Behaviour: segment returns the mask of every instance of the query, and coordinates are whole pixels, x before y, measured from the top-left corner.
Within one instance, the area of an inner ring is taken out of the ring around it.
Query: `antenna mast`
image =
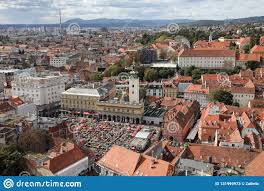
[[[61,37],[62,35],[62,22],[61,13],[61,9],[59,10],[60,22],[60,26],[59,33]]]

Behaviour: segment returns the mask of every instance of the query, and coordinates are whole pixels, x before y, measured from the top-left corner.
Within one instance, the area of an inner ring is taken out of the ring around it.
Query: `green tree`
[[[162,79],[168,78],[174,75],[175,71],[170,69],[163,68],[159,70],[158,75],[159,73],[159,78]]]
[[[121,59],[119,63],[120,66],[124,67],[128,66],[126,61],[123,59]]]
[[[146,45],[150,43],[154,42],[155,38],[153,36],[146,33],[144,33],[142,37],[139,41],[141,44]]]
[[[22,133],[19,138],[18,141],[19,148],[25,152],[44,153],[50,149],[54,144],[52,137],[48,134],[48,132],[43,130],[37,129],[31,129]]]
[[[194,81],[196,81],[200,79],[202,74],[203,74],[202,70],[198,69],[194,69],[193,71],[192,69],[192,77]]]
[[[249,61],[245,64],[247,69],[255,70],[255,69],[259,67],[259,63],[255,61]]]
[[[115,64],[113,65],[112,65],[106,69],[105,73],[103,74],[107,77],[114,76],[116,76],[120,73],[123,72],[124,68],[119,65],[121,64]]]
[[[223,90],[218,90],[210,92],[208,97],[209,99],[209,101],[214,102],[221,102],[226,104],[227,105],[232,105],[233,103],[233,96],[230,92]]]
[[[25,162],[23,158],[23,153],[18,150],[16,146],[12,145],[12,146],[1,148],[0,149],[0,176],[16,176],[25,169]]]
[[[246,47],[245,45],[243,49],[247,55],[248,54],[250,53],[250,45],[246,45]]]
[[[166,49],[161,49],[160,55],[160,59],[165,60],[167,57],[168,56],[167,51]]]
[[[239,66],[235,66],[231,74],[233,75],[234,74],[238,74],[242,68]]]
[[[149,81],[154,81],[158,80],[158,74],[157,70],[149,68],[145,70],[144,75],[144,80]]]
[[[162,35],[158,37],[155,41],[158,42],[164,42],[164,40],[165,40],[169,37],[165,34],[162,34]]]
[[[92,73],[90,77],[90,78],[92,81],[96,81],[97,82],[102,80],[103,78],[101,74],[97,72],[93,73]]]
[[[144,78],[144,74],[145,70],[144,66],[136,66],[135,69],[138,73],[138,78],[139,76],[140,80],[143,80]]]
[[[186,71],[183,73],[187,76],[192,76],[192,72],[195,68],[196,70],[195,66],[192,66],[187,68],[183,71]]]

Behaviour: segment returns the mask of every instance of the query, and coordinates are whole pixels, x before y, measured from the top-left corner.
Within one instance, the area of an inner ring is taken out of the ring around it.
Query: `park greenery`
[[[95,72],[91,74],[90,79],[91,80],[97,82],[101,81],[103,78],[102,74],[99,73],[99,72]]]
[[[54,144],[52,137],[48,134],[48,132],[43,130],[37,129],[29,129],[31,130],[24,131],[19,137],[18,141],[19,149],[20,149],[24,152],[43,153],[47,152]]]
[[[214,102],[219,102],[223,103],[227,105],[231,105],[235,104],[233,102],[233,96],[230,92],[223,90],[217,90],[210,92],[208,96],[209,101]]]
[[[4,147],[0,147],[0,176],[16,176],[25,169],[25,162],[23,158],[24,153],[18,149],[15,145],[10,145],[12,146]]]

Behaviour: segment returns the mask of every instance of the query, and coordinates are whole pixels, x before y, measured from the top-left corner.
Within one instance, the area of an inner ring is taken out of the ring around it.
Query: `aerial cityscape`
[[[0,2],[0,176],[264,176],[264,16],[261,6],[264,2],[241,1],[240,6],[225,0],[221,1],[206,0],[196,1],[192,0],[138,1],[127,0],[123,1],[97,0],[92,1],[48,0],[28,1],[9,0]]]

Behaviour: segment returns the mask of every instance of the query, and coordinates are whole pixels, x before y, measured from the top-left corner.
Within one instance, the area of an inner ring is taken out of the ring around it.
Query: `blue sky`
[[[101,18],[121,18],[144,19],[180,19],[184,18],[189,19],[223,19],[240,18],[252,16],[264,16],[264,0],[254,1],[250,0],[171,0],[92,0],[0,0],[0,24],[7,24],[12,23],[21,24],[53,23],[58,23],[58,10],[61,8],[64,21],[74,18],[90,19]]]

